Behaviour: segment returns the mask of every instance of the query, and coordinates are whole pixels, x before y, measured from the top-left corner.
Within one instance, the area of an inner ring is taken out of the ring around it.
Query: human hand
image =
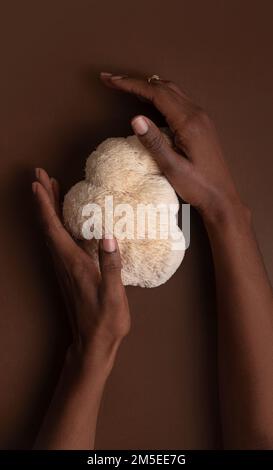
[[[106,73],[102,73],[101,78],[105,85],[118,90],[131,93],[148,100],[163,114],[173,134],[174,144],[173,148],[169,145],[156,125],[147,116],[137,116],[132,119],[132,128],[142,143],[150,152],[157,162],[160,168],[181,198],[194,206],[201,214],[205,221],[220,220],[229,212],[236,207],[243,207],[238,193],[225,161],[214,124],[205,111],[198,106],[174,83],[166,80],[152,80],[149,84],[147,80],[125,76],[116,76]]]
[[[121,280],[121,262],[116,239],[107,239],[101,240],[99,251],[100,273],[91,258],[84,249],[75,242],[63,226],[61,219],[59,188],[57,180],[49,177],[45,170],[37,168],[36,173],[36,180],[32,185],[33,192],[37,203],[43,229],[52,255],[58,278],[68,310],[73,339],[69,350],[85,356],[100,357],[109,353],[109,364],[111,365],[117,349],[123,337],[130,331],[130,314],[125,290]]]

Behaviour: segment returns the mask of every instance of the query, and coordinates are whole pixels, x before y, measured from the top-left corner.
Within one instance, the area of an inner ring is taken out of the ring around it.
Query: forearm
[[[79,449],[93,449],[94,447],[97,418],[104,387],[113,365],[118,346],[117,342],[113,342],[106,348],[97,348],[95,343],[88,352],[82,352],[72,346],[68,352],[58,384],[35,445],[35,449],[60,449],[64,450]]]
[[[149,81],[127,76],[115,76],[105,72],[101,77],[105,85],[118,90],[135,94],[152,102],[164,116],[173,134],[175,146],[169,145],[157,126],[146,116],[135,116],[132,121],[132,126],[140,141],[153,157],[162,171],[181,198],[199,210],[203,216],[211,243],[215,267],[218,300],[220,397],[222,410],[225,446],[234,447],[266,447],[273,446],[273,397],[273,344],[272,293],[251,227],[248,215],[239,200],[238,193],[225,161],[215,126],[207,113],[194,103],[190,97],[173,82],[159,79]],[[223,211],[223,200],[228,201],[230,207],[226,213],[228,203]]]
[[[232,210],[224,211],[223,216],[212,220],[205,220],[212,249],[215,268],[218,309],[218,337],[219,371],[219,386],[223,428],[224,443],[226,447],[243,448],[273,447],[273,307],[272,292],[255,239],[248,211],[241,206]]]

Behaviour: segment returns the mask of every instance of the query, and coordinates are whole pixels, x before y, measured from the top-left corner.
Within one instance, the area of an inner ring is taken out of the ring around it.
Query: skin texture
[[[166,80],[153,80],[149,83],[145,79],[101,73],[101,79],[106,86],[122,92],[128,92],[151,102],[164,116],[173,134],[175,149],[169,146],[154,123],[145,116],[136,116],[132,121],[132,127],[142,143],[153,155],[162,171],[179,195],[199,211],[207,230],[214,259],[218,308],[218,341],[219,393],[222,417],[223,447],[228,448],[272,448],[273,444],[273,315],[273,301],[272,292],[256,242],[251,222],[251,212],[242,202],[226,164],[214,125],[208,115],[201,109],[175,84]],[[85,252],[74,243],[63,227],[59,217],[58,187],[56,180],[50,179],[44,171],[39,170],[33,188],[66,301],[71,312],[73,340],[68,352],[62,376],[36,444],[37,448],[93,448],[97,415],[104,385],[112,367],[119,344],[128,331],[130,323],[126,297],[120,279],[120,262],[117,250],[114,255],[104,254],[101,258],[102,280]]]

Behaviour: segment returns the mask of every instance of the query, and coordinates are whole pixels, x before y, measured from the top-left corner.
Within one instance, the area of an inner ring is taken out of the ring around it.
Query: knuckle
[[[119,262],[115,260],[108,260],[108,261],[104,263],[104,270],[111,273],[119,273],[121,269],[121,266]]]
[[[154,98],[153,103],[157,108],[160,107],[161,104],[163,100],[166,100],[166,98],[170,97],[171,91],[170,87],[168,87],[166,83],[158,81],[155,86],[154,85],[153,92]]]
[[[163,138],[161,134],[159,133],[157,133],[153,135],[148,138],[146,144],[147,149],[153,152],[157,152],[160,151],[163,145]]]
[[[184,137],[190,137],[198,135],[208,128],[211,122],[209,117],[205,111],[201,108],[197,108],[189,114],[185,120],[183,127],[183,131]]]
[[[179,90],[178,84],[177,86],[173,81],[169,80],[165,80],[164,83],[168,91],[170,91],[170,89],[173,90]]]

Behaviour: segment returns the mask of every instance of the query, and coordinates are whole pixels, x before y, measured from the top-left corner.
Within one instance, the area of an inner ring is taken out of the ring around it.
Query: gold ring
[[[160,80],[160,77],[157,75],[156,74],[152,75],[152,76],[147,78],[148,83],[151,83],[152,80]]]

